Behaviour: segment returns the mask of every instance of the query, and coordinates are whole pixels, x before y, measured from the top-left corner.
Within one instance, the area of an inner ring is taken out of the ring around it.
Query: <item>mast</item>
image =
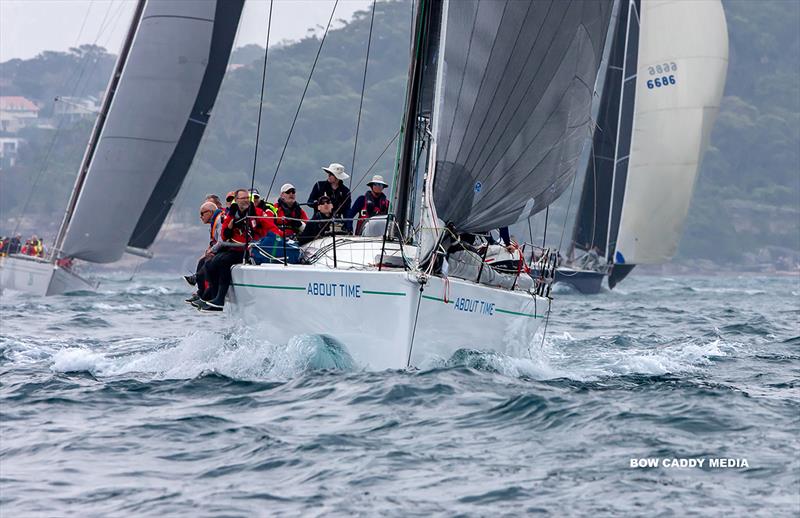
[[[427,40],[428,24],[428,0],[416,0],[416,17],[414,27],[414,37],[415,45],[412,52],[407,90],[406,111],[403,122],[403,137],[398,169],[398,180],[394,195],[393,205],[395,209],[396,220],[401,233],[405,232],[408,220],[408,206],[410,191],[409,181],[414,158],[414,147],[416,136],[416,127],[422,71],[424,66],[424,54],[423,49]]]
[[[146,0],[138,0],[128,32],[124,41],[112,75],[109,81],[99,115],[96,120],[80,166],[78,174],[59,231],[57,235],[51,259],[54,263],[60,254],[61,248],[74,211],[81,193],[96,146],[117,88],[145,6]]]

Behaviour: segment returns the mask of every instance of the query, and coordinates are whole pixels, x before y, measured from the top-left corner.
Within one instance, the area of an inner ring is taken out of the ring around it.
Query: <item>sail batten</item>
[[[538,2],[516,2],[512,0],[463,0],[446,4],[447,34],[439,58],[444,59],[440,122],[435,136],[438,147],[434,192],[434,199],[439,217],[462,231],[483,230],[508,225],[520,219],[523,211],[536,212],[554,200],[569,184],[583,144],[585,130],[590,123],[592,93],[610,17],[612,1]]]

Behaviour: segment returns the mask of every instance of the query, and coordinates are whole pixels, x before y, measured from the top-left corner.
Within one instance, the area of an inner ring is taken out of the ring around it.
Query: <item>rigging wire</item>
[[[352,176],[355,171],[355,164],[358,142],[359,133],[365,90],[368,67],[371,45],[376,5],[377,0],[373,0],[371,14],[364,69],[362,80],[360,99],[357,120],[351,166],[351,173],[350,182],[348,186],[349,189],[352,185]]]
[[[270,1],[265,48],[260,96],[256,134],[254,155],[250,191],[254,189],[260,134],[261,121],[263,108],[266,73],[271,27],[271,23],[273,8],[273,0]]]
[[[566,208],[563,225],[562,226],[561,233],[557,250],[560,252],[562,247],[570,210],[573,197],[574,188],[576,183],[577,175],[573,175],[572,185],[570,191],[567,208]]]
[[[546,208],[543,235],[542,245],[542,249],[544,249],[546,245],[547,230],[549,218],[549,204]]]
[[[267,193],[267,197],[269,197],[274,184],[287,148],[304,100],[306,94],[309,86],[322,49],[329,31],[339,0],[336,0],[332,10],[313,63],[299,103],[288,133]]]

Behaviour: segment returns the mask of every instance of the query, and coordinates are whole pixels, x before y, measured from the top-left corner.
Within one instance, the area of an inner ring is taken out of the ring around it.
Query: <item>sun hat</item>
[[[290,183],[285,183],[287,184],[283,184],[280,191],[282,193],[284,193],[289,190],[294,189],[296,190],[294,186]]]
[[[387,187],[390,186],[386,183],[381,175],[374,175],[371,180],[371,181],[366,184],[370,187],[374,184],[379,184],[385,186],[383,187]]]
[[[342,180],[349,178],[349,174],[346,173],[343,165],[336,163],[332,163],[327,167],[322,167],[323,170],[330,174],[334,175],[337,179]]]

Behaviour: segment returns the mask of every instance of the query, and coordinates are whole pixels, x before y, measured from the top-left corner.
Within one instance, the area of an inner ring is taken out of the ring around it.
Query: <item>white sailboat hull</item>
[[[39,258],[15,255],[0,257],[0,289],[6,289],[18,291],[38,296],[56,295],[76,291],[92,291],[96,289],[96,285],[72,272],[55,265],[48,261]]]
[[[456,279],[429,278],[422,288],[414,275],[403,270],[378,271],[336,270],[322,265],[236,265],[232,270],[233,280],[226,311],[274,343],[285,343],[295,335],[328,335],[343,345],[358,364],[371,369],[386,369],[425,365],[432,361],[448,360],[458,349],[495,351],[517,357],[527,350],[547,308],[547,301],[525,292],[512,292]]]

